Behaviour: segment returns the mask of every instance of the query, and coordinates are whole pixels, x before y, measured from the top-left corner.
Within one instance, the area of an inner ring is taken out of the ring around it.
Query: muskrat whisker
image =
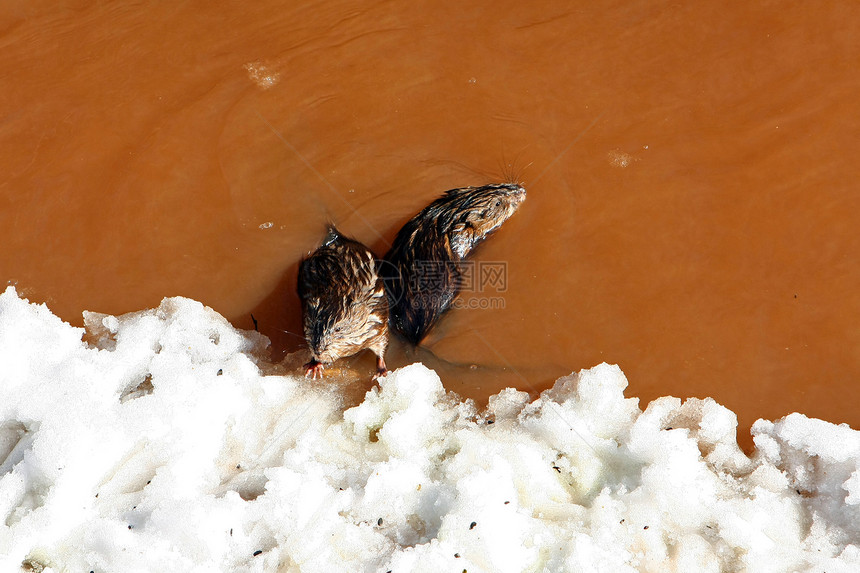
[[[500,167],[503,182],[510,184],[516,184],[520,185],[524,182],[521,179],[522,174],[534,163],[533,161],[521,168],[517,167],[520,158],[525,148],[524,146],[521,150],[516,153],[513,160],[509,162],[504,151],[502,153],[502,157]]]
[[[473,175],[477,175],[488,181],[492,181],[496,180],[496,176],[492,172],[479,169],[468,165],[460,161],[452,160],[423,160],[422,163],[433,166],[446,165],[452,165],[459,168],[463,171]]]
[[[521,179],[522,174],[530,167],[534,164],[534,161],[531,161],[523,167],[519,174],[518,179]],[[520,181],[518,182],[521,184],[524,182]]]
[[[305,340],[304,336],[300,335],[297,334],[287,330],[278,328],[280,329],[276,329],[282,332],[298,338],[304,341]]]

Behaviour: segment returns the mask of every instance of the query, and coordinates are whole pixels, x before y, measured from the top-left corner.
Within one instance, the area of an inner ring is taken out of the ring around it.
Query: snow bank
[[[190,299],[166,298],[158,309],[116,317],[86,313],[87,332],[62,322],[44,306],[28,304],[10,287],[0,297],[0,571],[102,572],[167,571],[375,572],[672,571],[860,571],[860,432],[794,414],[776,422],[758,421],[753,429],[757,450],[750,460],[736,447],[736,415],[711,400],[660,398],[641,411],[637,400],[623,397],[627,382],[619,368],[604,364],[561,379],[535,401],[511,388],[492,398],[485,413],[445,391],[435,373],[417,363],[390,373],[358,406],[345,410],[339,387],[291,376],[265,375],[261,354],[268,342],[258,334],[236,330],[217,313]]]

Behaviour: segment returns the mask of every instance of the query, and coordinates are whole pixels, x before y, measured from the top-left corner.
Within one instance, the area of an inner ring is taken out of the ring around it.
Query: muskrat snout
[[[505,184],[504,186],[507,191],[506,195],[515,203],[520,203],[526,199],[526,191],[524,187],[518,184]]]
[[[321,333],[320,337],[309,341],[308,347],[313,359],[321,363],[330,364],[346,355],[341,353],[344,349],[339,347],[337,335],[340,330],[338,327],[338,332],[332,331]]]
[[[311,353],[313,358],[318,361],[325,364],[329,364],[337,360],[339,357],[328,348],[324,347],[316,349],[312,348]]]

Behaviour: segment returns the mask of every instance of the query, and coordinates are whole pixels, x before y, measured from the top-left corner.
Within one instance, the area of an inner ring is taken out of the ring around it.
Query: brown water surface
[[[860,27],[860,3],[596,1],[565,9],[559,2],[272,2],[39,2],[16,0],[0,10],[0,277],[76,325],[85,309],[117,314],[154,306],[165,296],[182,295],[201,300],[244,328],[252,328],[251,314],[273,342],[274,359],[298,348],[299,314],[294,284],[298,259],[317,244],[329,219],[382,254],[402,223],[446,188],[497,181],[513,172],[530,192],[521,210],[475,254],[478,260],[507,263],[507,291],[468,294],[463,301],[478,307],[491,296],[501,297],[503,309],[465,308],[451,312],[416,354],[394,343],[388,361],[396,368],[416,356],[438,368],[448,388],[480,400],[509,384],[532,392],[548,387],[556,377],[604,361],[621,364],[631,383],[627,393],[646,402],[660,395],[712,397],[739,413],[742,445],[749,448],[748,425],[758,417],[775,418],[796,410],[860,429],[860,264],[860,201],[857,187],[860,144]],[[369,374],[374,361],[365,355],[352,363]]]

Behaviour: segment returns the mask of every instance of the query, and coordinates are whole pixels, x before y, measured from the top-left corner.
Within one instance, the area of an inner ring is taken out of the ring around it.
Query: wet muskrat
[[[325,366],[339,359],[353,355],[364,349],[369,349],[377,355],[377,376],[387,371],[383,356],[388,343],[388,302],[382,280],[379,275],[378,262],[372,252],[362,244],[341,234],[332,226],[322,244],[315,252],[301,261],[298,274],[298,294],[301,301],[304,335],[313,359],[305,365],[306,376],[321,377]]]
[[[385,257],[387,263],[383,271],[388,294],[392,326],[410,342],[417,346],[458,295],[462,281],[461,263],[476,245],[494,231],[515,212],[526,196],[525,189],[518,184],[494,184],[485,186],[452,189],[430,204],[404,225],[397,235],[391,248]]]

